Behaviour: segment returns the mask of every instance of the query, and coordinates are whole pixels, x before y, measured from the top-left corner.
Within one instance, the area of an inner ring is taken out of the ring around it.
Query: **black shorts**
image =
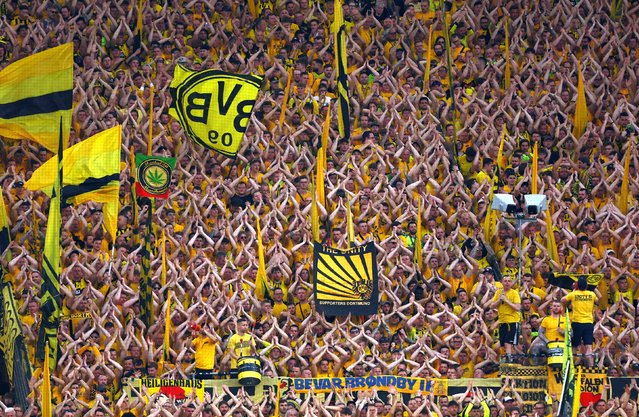
[[[572,346],[578,346],[583,343],[585,345],[592,345],[594,340],[593,336],[594,328],[594,324],[590,323],[580,323],[572,322],[572,333],[573,331],[572,340]]]
[[[194,379],[202,380],[206,380],[213,379],[214,371],[212,370],[208,370],[197,368],[195,368],[195,374]]]
[[[500,344],[502,347],[506,344],[517,345],[520,334],[520,323],[504,323],[499,325],[499,336]]]

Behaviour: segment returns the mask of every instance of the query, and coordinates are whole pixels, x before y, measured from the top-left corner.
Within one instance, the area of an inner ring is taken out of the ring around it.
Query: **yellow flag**
[[[504,82],[504,90],[508,90],[510,86],[511,74],[510,48],[509,31],[509,22],[506,17],[504,22],[505,40],[505,59]]]
[[[531,178],[531,194],[538,194],[538,142],[535,142],[533,149],[532,161]]]
[[[256,282],[255,293],[258,299],[262,300],[268,296],[270,296],[267,286],[267,280],[264,254],[264,250],[259,216],[260,215],[256,214],[256,221],[258,252],[258,270],[256,278]]]
[[[71,122],[73,83],[73,43],[68,43],[30,56],[10,64],[0,72],[0,135],[11,139],[27,139],[38,143],[53,152],[57,152],[59,135],[59,123],[62,119],[62,137],[65,145],[68,141]]]
[[[0,255],[5,252],[8,247],[10,243],[10,226],[8,218],[8,213],[6,209],[2,195],[2,190],[0,187]],[[0,278],[2,273],[0,268]]]
[[[55,372],[59,355],[58,330],[60,322],[60,314],[62,303],[60,292],[61,250],[61,231],[62,227],[61,208],[61,196],[64,147],[62,117],[58,128],[59,136],[57,153],[55,157],[51,158],[54,168],[51,173],[53,182],[53,189],[50,200],[46,234],[42,258],[42,282],[40,286],[40,308],[42,312],[42,320],[40,324],[36,349],[36,358],[47,363],[50,372]]]
[[[554,233],[554,227],[550,210],[547,206],[545,213],[546,219],[546,227],[547,249],[550,259],[558,263],[559,261],[558,250]]]
[[[347,216],[347,229],[349,244],[350,247],[354,244],[355,238],[354,225],[353,218],[350,201],[346,200]]]
[[[310,190],[312,195],[311,218],[311,225],[312,237],[313,241],[320,241],[319,224],[319,210],[317,204],[317,195],[313,185],[312,184]]]
[[[577,140],[582,136],[586,129],[588,123],[591,117],[590,116],[586,101],[585,88],[582,73],[579,62],[577,62],[578,80],[577,97],[575,106],[574,125],[573,134]]]
[[[289,68],[288,73],[287,79],[287,83],[284,94],[284,99],[282,103],[280,116],[279,121],[279,126],[281,129],[286,116],[286,112],[290,95],[291,82],[293,77],[292,68]]]
[[[256,99],[263,80],[263,76],[247,74],[234,74],[215,70],[193,71],[180,65],[175,68],[170,88],[172,102],[168,113],[178,121],[192,140],[202,146],[230,157],[237,155],[251,116]]]
[[[166,363],[170,361],[170,347],[171,321],[171,292],[169,288],[167,296],[165,315],[165,323],[163,343],[163,353],[162,358],[159,365],[159,375],[165,372]]]
[[[502,127],[502,131],[499,148],[498,151],[497,162],[496,164],[500,170],[505,168],[503,161],[504,160],[503,153],[506,134],[507,128],[505,122]]]
[[[52,412],[53,410],[51,398],[52,387],[51,386],[50,368],[49,359],[49,346],[47,342],[45,345],[45,350],[43,370],[43,379],[40,391],[41,391],[41,397],[42,417],[51,417],[53,416]]]
[[[162,232],[162,240],[161,244],[162,258],[162,264],[161,281],[161,285],[163,288],[166,284],[167,273],[166,252],[166,241],[165,230],[163,227]]]
[[[316,161],[316,184],[317,200],[322,206],[326,206],[325,195],[325,172],[327,161],[327,156],[326,156],[328,145],[328,140],[331,117],[330,114],[330,107],[328,108],[321,139],[321,145],[318,150]]]
[[[633,154],[634,148],[633,144],[631,141],[628,146],[628,150],[626,153],[624,164],[624,170],[621,187],[618,207],[623,214],[627,214],[628,210],[629,188],[629,177],[630,161]]]
[[[92,201],[103,204],[104,224],[107,232],[115,239],[117,228],[117,219],[119,208],[119,202],[121,138],[121,125],[112,128],[99,133],[65,150],[63,161],[63,176],[62,199],[69,200],[76,205]],[[41,190],[50,195],[55,177],[56,165],[55,158],[51,158],[35,171],[32,176],[25,184],[26,188],[33,191]]]
[[[416,221],[417,230],[414,251],[414,261],[417,265],[417,266],[421,271],[422,263],[422,243],[421,239],[422,231],[422,201],[421,197],[418,197],[418,213]]]
[[[432,55],[432,32],[433,28],[431,24],[429,27],[429,32],[427,48],[426,52],[427,54],[427,60],[424,75],[424,79],[423,88],[424,92],[429,91],[430,85],[430,75]]]
[[[343,9],[342,0],[335,0],[334,5],[334,21],[330,28],[334,38],[335,60],[335,68],[337,80],[338,123],[339,133],[342,138],[346,139],[350,139],[350,110],[347,69],[348,69],[347,59],[346,38],[346,27],[343,14]]]

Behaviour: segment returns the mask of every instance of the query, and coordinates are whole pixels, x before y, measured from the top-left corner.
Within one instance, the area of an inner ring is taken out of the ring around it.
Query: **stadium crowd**
[[[349,141],[340,138],[337,125],[335,50],[331,29],[333,1],[305,0],[231,2],[226,0],[142,1],[142,44],[136,45],[137,0],[70,0],[2,3],[0,66],[67,41],[75,45],[74,113],[71,145],[117,123],[123,124],[123,161],[130,160],[130,151],[146,152],[150,122],[153,126],[153,153],[178,157],[168,200],[158,200],[153,215],[153,300],[156,322],[147,329],[139,318],[140,246],[134,235],[145,230],[134,223],[131,196],[132,174],[127,167],[121,175],[121,206],[116,237],[105,235],[100,207],[93,203],[63,209],[63,314],[90,313],[63,321],[59,333],[61,356],[52,382],[56,416],[267,416],[275,413],[274,392],[255,405],[245,393],[217,392],[203,401],[191,397],[182,404],[123,394],[127,377],[193,378],[200,371],[228,372],[236,366],[237,350],[250,349],[263,357],[263,375],[300,377],[389,374],[453,379],[495,377],[501,362],[544,350],[544,342],[563,340],[563,332],[549,326],[547,318],[562,317],[568,291],[548,285],[547,272],[603,273],[594,310],[594,355],[576,359],[608,367],[610,376],[639,375],[639,335],[635,327],[639,285],[637,139],[637,75],[639,68],[639,5],[629,1],[461,1],[446,2],[446,21],[439,1],[345,0],[352,133]],[[347,247],[346,210],[352,205],[357,243],[374,241],[378,251],[380,310],[373,317],[325,317],[314,310],[310,208],[315,161],[326,113],[331,111],[325,205],[321,206],[322,239],[333,247]],[[239,155],[233,160],[194,144],[169,114],[169,86],[174,66],[266,75]],[[3,139],[0,182],[11,223],[11,256],[5,277],[12,282],[33,364],[39,323],[40,258],[46,227],[48,197],[25,190],[23,183],[51,154],[29,142]],[[458,416],[469,402],[478,406],[469,415],[480,416],[483,393],[472,389],[458,397],[340,392],[279,401],[281,416]],[[530,191],[533,144],[539,147],[539,191],[548,197],[550,210],[524,226],[520,255],[515,226],[500,213],[491,227],[483,228],[494,171],[499,173],[498,192],[513,194],[519,205]],[[582,410],[588,416],[638,416],[633,384],[621,398],[610,395]],[[499,392],[487,394],[491,416],[521,416],[521,400],[506,382]],[[2,399],[5,417],[40,415],[40,372],[34,372],[31,406],[23,411],[8,393]],[[270,297],[255,294],[257,263],[256,215],[261,219]],[[583,134],[575,136],[573,128],[580,63],[591,120]],[[161,364],[167,289],[175,293],[171,305],[171,361]],[[630,202],[626,213],[619,205],[625,158],[630,158]],[[167,235],[168,281],[161,286],[160,231]],[[498,334],[507,303],[521,332]],[[556,415],[557,397],[535,405],[534,416]],[[510,85],[506,88],[505,36],[509,35]],[[450,29],[451,71],[449,75],[444,32]],[[547,233],[555,235],[558,257],[548,252]],[[428,40],[432,42],[430,73],[425,81]],[[506,129],[502,160],[497,157],[503,125]],[[252,333],[249,347],[232,335]],[[422,245],[422,260],[414,262],[415,245]],[[500,274],[487,261],[493,252]],[[422,235],[417,237],[417,215],[421,215]],[[290,95],[284,97],[290,69]],[[139,210],[140,225],[149,210]],[[519,255],[524,273],[518,280]]]

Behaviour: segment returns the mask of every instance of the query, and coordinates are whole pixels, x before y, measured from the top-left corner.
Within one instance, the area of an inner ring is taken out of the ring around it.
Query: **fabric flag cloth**
[[[552,216],[548,207],[547,207],[545,212],[546,220],[546,228],[547,250],[551,260],[558,263],[559,262],[559,258],[557,245],[554,233],[554,226],[552,220]]]
[[[168,113],[178,121],[190,138],[196,143],[230,157],[234,157],[238,152],[250,119],[257,96],[263,80],[263,76],[235,74],[214,70],[208,70],[196,72],[179,65],[175,69],[170,88],[172,103]]]
[[[421,270],[422,262],[422,201],[421,197],[418,197],[418,212],[416,221],[416,225],[417,229],[416,236],[414,251],[414,261],[417,266],[418,270]]]
[[[158,374],[160,375],[166,372],[166,363],[170,363],[170,347],[171,317],[171,292],[169,289],[167,296],[165,314],[165,321],[163,341],[163,352],[162,357],[158,365]]]
[[[139,153],[135,155],[136,177],[136,193],[138,197],[167,198],[169,194],[169,188],[171,183],[172,175],[176,162],[176,158],[172,157],[149,156]]]
[[[64,178],[62,190],[62,198],[64,203],[69,202],[75,205],[81,204],[91,201],[103,204],[104,224],[106,230],[114,241],[116,236],[119,204],[121,137],[121,125],[114,127],[99,133],[65,150],[62,164],[64,168]],[[51,158],[35,171],[32,176],[23,186],[32,191],[41,190],[50,196],[56,169],[56,158]]]
[[[73,43],[68,43],[27,57],[10,64],[0,72],[0,135],[12,139],[27,139],[38,143],[52,152],[57,152],[59,135],[58,126],[62,118],[63,140],[67,143],[71,124],[73,81]]]
[[[0,187],[0,255],[2,255],[7,249],[11,241],[10,236],[10,226],[8,214],[2,195],[2,190]],[[2,273],[2,269],[0,267],[0,274]]]
[[[624,215],[628,213],[629,186],[629,181],[630,161],[632,157],[634,149],[632,141],[628,146],[628,150],[626,153],[624,164],[624,170],[623,174],[618,206],[620,210]]]
[[[319,210],[317,204],[317,196],[315,188],[312,184],[310,190],[312,195],[311,218],[311,229],[313,241],[319,241],[320,237],[320,229]]]
[[[531,194],[538,194],[538,142],[534,142],[532,159],[531,180]]]
[[[314,254],[313,275],[316,309],[328,315],[368,315],[376,313],[378,306],[378,276],[375,244],[371,242],[345,250],[334,248],[314,242]]]
[[[591,118],[589,111],[587,107],[585,89],[582,71],[579,62],[577,62],[578,80],[577,97],[575,107],[574,123],[573,134],[576,139],[578,139],[582,136],[586,129],[587,125]]]
[[[166,246],[166,239],[165,230],[163,227],[162,232],[162,239],[161,246],[162,256],[161,263],[162,261],[161,281],[161,285],[163,288],[166,284],[167,273]]]
[[[63,158],[64,150],[62,118],[59,127],[59,139],[57,153],[57,157],[52,158],[54,169],[53,177],[54,181],[50,200],[48,218],[42,262],[42,283],[40,287],[40,307],[42,314],[42,319],[39,331],[36,349],[36,358],[47,363],[51,372],[55,372],[57,364],[59,347],[58,342],[58,330],[60,319],[61,304],[60,287],[61,257],[61,243],[60,239],[62,226],[61,215],[61,191],[63,180]],[[45,354],[45,346],[49,346],[47,351],[50,355]]]
[[[288,105],[293,74],[292,68],[289,68],[287,75],[287,82],[284,93],[284,98],[282,102],[280,116],[278,122],[278,126],[281,128],[286,117],[286,113]]]
[[[40,390],[41,394],[41,408],[43,417],[53,417],[52,397],[51,374],[50,368],[51,368],[49,361],[50,361],[50,351],[48,343],[45,346],[44,362],[43,369],[43,378],[42,385]]]
[[[325,172],[327,164],[327,153],[329,133],[331,120],[330,107],[328,107],[321,139],[320,146],[317,153],[316,160],[316,190],[318,202],[324,207],[326,206],[325,195]]]
[[[256,213],[256,230],[257,234],[258,256],[258,268],[255,285],[255,293],[258,299],[262,300],[266,298],[271,298],[271,296],[267,286],[267,279],[264,254],[264,248],[261,228],[259,216]]]
[[[138,212],[136,203],[137,199],[136,186],[134,185],[135,181],[135,175],[137,175],[134,146],[131,146],[129,152],[129,170],[130,176],[129,180],[131,185],[130,188],[130,195],[132,211],[132,225],[138,225]],[[136,238],[138,234],[134,232],[133,237],[133,243],[136,244],[137,243]]]
[[[0,266],[0,329],[0,349],[3,353],[5,370],[0,372],[8,375],[8,381],[15,392],[17,402],[24,407],[28,405],[27,399],[30,393],[29,382],[31,378],[32,371],[26,348],[26,344],[20,323],[20,319],[14,298],[12,284],[3,278],[4,270]],[[10,243],[10,226],[1,190],[0,191],[0,255],[5,253]]]
[[[143,14],[144,0],[139,0],[137,7],[137,16],[133,44],[133,52],[134,52],[140,49],[142,44],[143,28]]]
[[[348,84],[347,63],[346,34],[346,27],[343,14],[343,7],[342,0],[336,0],[334,3],[334,20],[331,28],[334,38],[337,84],[338,122],[339,133],[342,138],[346,139],[350,139],[350,109]]]
[[[145,225],[146,233],[144,237],[144,243],[140,252],[141,258],[141,270],[139,288],[140,318],[147,329],[154,323],[154,314],[152,293],[150,260],[152,249],[151,241],[153,209],[152,203],[149,207],[149,211],[146,216]]]
[[[430,85],[430,75],[432,55],[432,32],[433,28],[432,25],[429,28],[429,32],[427,48],[426,53],[426,63],[424,75],[423,88],[423,92],[429,91]]]
[[[505,42],[505,59],[504,82],[504,89],[508,90],[510,86],[511,76],[511,71],[510,50],[509,27],[509,22],[507,17],[504,22]]]
[[[564,338],[563,367],[562,365],[563,379],[562,390],[558,408],[558,416],[573,416],[573,409],[572,411],[575,395],[575,380],[574,365],[570,332],[567,331]],[[569,315],[568,311],[566,311],[566,329],[570,329],[571,327]]]
[[[588,290],[593,291],[597,287],[599,283],[603,278],[603,274],[599,273],[598,274],[558,273],[554,274],[550,273],[548,276],[548,280],[549,284],[555,286],[568,290],[574,290],[574,284],[578,281],[579,277],[583,276],[587,278]]]

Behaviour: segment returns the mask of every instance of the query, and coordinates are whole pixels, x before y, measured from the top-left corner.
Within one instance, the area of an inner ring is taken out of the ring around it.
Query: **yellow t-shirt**
[[[565,333],[566,327],[566,323],[564,317],[560,315],[558,318],[551,316],[546,316],[542,321],[540,326],[544,328],[546,337],[549,342],[563,341],[564,337],[558,330],[560,327]]]
[[[571,321],[578,323],[593,323],[593,312],[596,295],[593,291],[584,290],[586,291],[576,290],[567,295],[565,299],[572,303],[572,312]]]
[[[250,356],[252,352],[251,348],[255,343],[253,336],[250,334],[240,335],[235,333],[229,340],[227,348],[229,352],[232,352],[238,357]],[[231,365],[232,370],[237,368],[237,358],[232,358]]]
[[[509,305],[502,302],[498,307],[498,311],[499,323],[503,324],[510,323],[516,323],[520,322],[520,312],[514,309]],[[510,290],[505,293],[506,297],[511,303],[516,304],[521,304],[521,299],[519,293],[515,290],[511,288]],[[493,298],[493,302],[497,301],[500,297],[502,293],[501,291],[498,291]]]
[[[204,335],[200,335],[193,340],[193,345],[195,349],[195,367],[199,369],[206,370],[213,370],[215,365],[216,343],[212,339]]]

